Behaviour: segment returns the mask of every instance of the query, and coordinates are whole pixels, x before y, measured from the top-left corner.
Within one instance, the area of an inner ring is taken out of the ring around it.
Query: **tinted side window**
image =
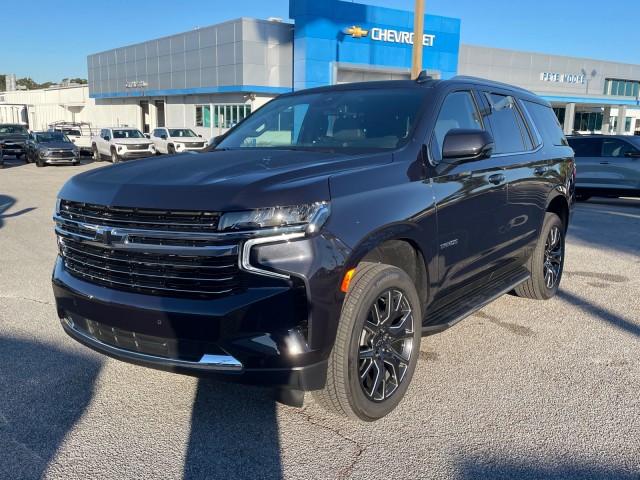
[[[556,116],[551,107],[544,105],[528,101],[523,101],[524,105],[531,116],[539,132],[542,136],[544,142],[548,142],[554,145],[563,146],[569,145],[566,139]]]
[[[638,153],[638,150],[627,142],[623,140],[615,138],[609,139],[603,139],[602,148],[602,157],[625,157],[627,153]]]
[[[434,161],[438,162],[442,159],[441,150],[443,144],[444,138],[449,130],[454,129],[483,129],[480,116],[471,92],[467,91],[460,91],[449,94],[444,101],[440,111],[438,115],[430,143],[430,152]]]
[[[596,157],[600,156],[601,148],[601,139],[593,138],[583,138],[578,137],[569,139],[569,144],[574,151],[576,157]]]
[[[526,151],[523,137],[523,133],[516,117],[517,109],[513,97],[509,96],[492,93],[485,93],[491,105],[491,112],[489,118],[491,124],[494,141],[494,153],[498,154],[503,153],[512,153]]]

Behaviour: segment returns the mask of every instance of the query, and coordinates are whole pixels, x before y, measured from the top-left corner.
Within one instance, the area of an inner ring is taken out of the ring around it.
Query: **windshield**
[[[172,137],[197,137],[197,135],[190,129],[169,129],[169,136]]]
[[[64,142],[70,142],[69,138],[64,134],[60,132],[47,132],[45,133],[36,134],[36,142],[39,143]]]
[[[113,136],[115,139],[134,138],[145,138],[143,134],[138,130],[131,129],[121,130],[114,129],[113,132]]]
[[[424,91],[415,89],[361,89],[323,92],[278,97],[259,109],[228,134],[215,149],[251,148],[301,149],[342,152],[381,151],[397,149],[407,143],[415,126],[421,106],[426,98]]]
[[[28,134],[26,127],[18,125],[7,125],[3,126],[0,126],[0,134]]]

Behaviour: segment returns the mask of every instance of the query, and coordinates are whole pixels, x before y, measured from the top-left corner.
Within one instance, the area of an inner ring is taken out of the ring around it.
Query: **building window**
[[[616,79],[606,79],[604,86],[604,95],[634,97],[638,97],[640,89],[640,81]]]
[[[213,112],[210,105],[196,105],[195,126],[209,127],[213,126],[218,127],[229,128],[235,125],[251,113],[251,104],[235,104],[231,105],[213,105]]]
[[[553,107],[553,111],[557,117],[558,121],[562,127],[564,126],[564,122],[566,110],[566,108],[562,107]]]
[[[574,129],[576,131],[597,131],[602,130],[603,114],[599,112],[575,112]]]

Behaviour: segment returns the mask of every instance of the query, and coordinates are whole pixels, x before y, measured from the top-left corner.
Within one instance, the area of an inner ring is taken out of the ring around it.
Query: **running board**
[[[499,297],[513,290],[516,286],[525,281],[530,277],[530,273],[523,267],[495,281],[484,285],[467,296],[456,301],[453,305],[449,305],[438,310],[434,314],[423,320],[422,335],[425,336],[439,333],[449,328],[468,316],[484,307]]]

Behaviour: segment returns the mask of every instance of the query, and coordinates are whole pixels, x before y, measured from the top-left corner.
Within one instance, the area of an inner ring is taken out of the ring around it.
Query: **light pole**
[[[416,79],[422,69],[423,36],[424,34],[424,4],[425,0],[416,0],[414,12],[414,29],[412,53],[412,64],[411,75],[412,79]]]

